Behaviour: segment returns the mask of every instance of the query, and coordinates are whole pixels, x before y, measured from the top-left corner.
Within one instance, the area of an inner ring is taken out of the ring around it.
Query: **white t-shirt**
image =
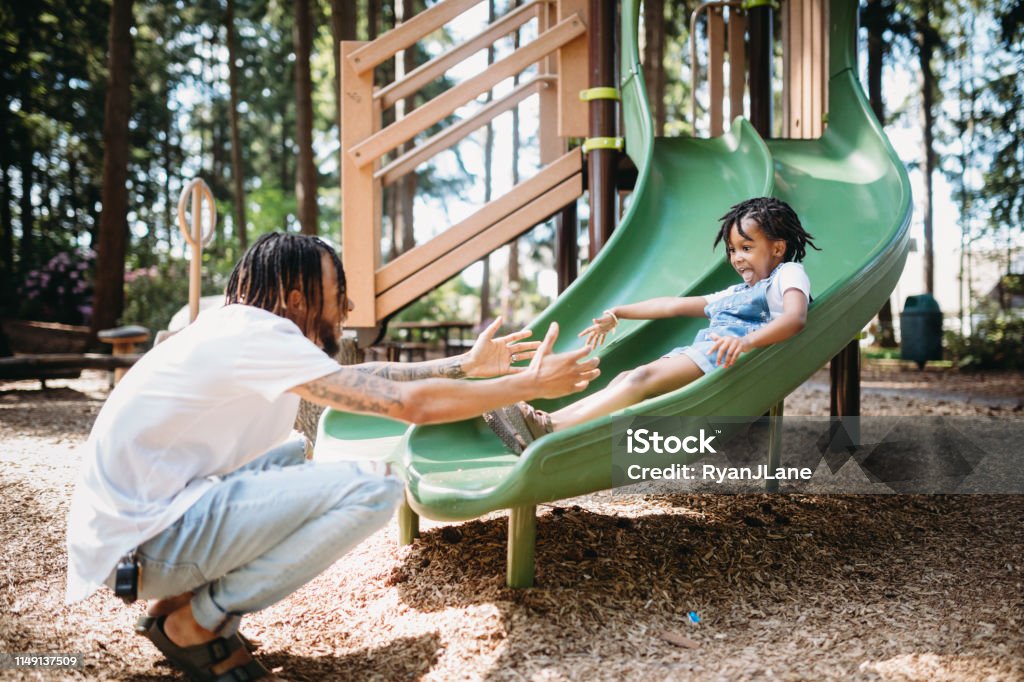
[[[245,305],[232,305],[202,313],[191,325],[144,355],[119,383],[102,408],[84,448],[83,465],[68,517],[67,603],[86,598],[105,581],[121,556],[170,526],[215,483],[211,477],[229,473],[285,441],[291,433],[300,399],[288,389],[335,372],[341,367],[306,337],[294,323],[267,311]]]
[[[810,302],[811,292],[810,281],[802,264],[795,262],[787,262],[780,265],[772,281],[767,288],[766,295],[771,320],[784,313],[783,302],[783,294],[790,289],[799,289]],[[738,284],[721,291],[703,296],[709,304],[735,292],[746,285]]]

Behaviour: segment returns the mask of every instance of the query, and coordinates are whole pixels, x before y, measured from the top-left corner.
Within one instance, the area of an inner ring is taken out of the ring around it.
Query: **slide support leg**
[[[507,581],[508,587],[515,588],[532,587],[534,580],[534,563],[536,528],[536,505],[528,505],[511,508],[508,523]]]
[[[408,501],[408,492],[406,492],[402,503],[398,511],[399,533],[399,543],[403,546],[411,544],[415,539],[419,537],[419,516],[412,509]]]
[[[860,432],[859,428],[861,368],[859,343],[858,338],[855,338],[832,359],[830,365],[830,410],[832,421],[830,432],[830,450],[840,452],[860,445]]]

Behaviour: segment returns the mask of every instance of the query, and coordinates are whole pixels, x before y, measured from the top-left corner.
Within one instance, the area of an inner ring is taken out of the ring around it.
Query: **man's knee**
[[[398,479],[393,477],[371,476],[358,476],[358,483],[355,487],[337,501],[337,506],[361,506],[372,512],[378,512],[388,517],[403,498],[404,484]]]

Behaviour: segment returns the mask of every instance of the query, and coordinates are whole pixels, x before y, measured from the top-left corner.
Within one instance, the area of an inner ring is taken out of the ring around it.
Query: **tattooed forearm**
[[[400,388],[386,379],[357,372],[342,370],[323,378],[309,383],[304,386],[310,396],[306,397],[313,402],[364,413],[389,414],[402,407],[401,393]]]
[[[414,363],[375,362],[352,366],[352,368],[362,373],[393,381],[412,381],[433,378],[461,379],[467,376],[463,366],[464,358],[459,356],[429,361]]]

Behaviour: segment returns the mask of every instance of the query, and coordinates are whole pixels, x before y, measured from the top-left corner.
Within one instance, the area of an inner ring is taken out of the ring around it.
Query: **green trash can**
[[[929,294],[908,296],[900,316],[901,334],[901,358],[915,361],[922,370],[928,360],[942,360],[942,313],[936,299]]]

